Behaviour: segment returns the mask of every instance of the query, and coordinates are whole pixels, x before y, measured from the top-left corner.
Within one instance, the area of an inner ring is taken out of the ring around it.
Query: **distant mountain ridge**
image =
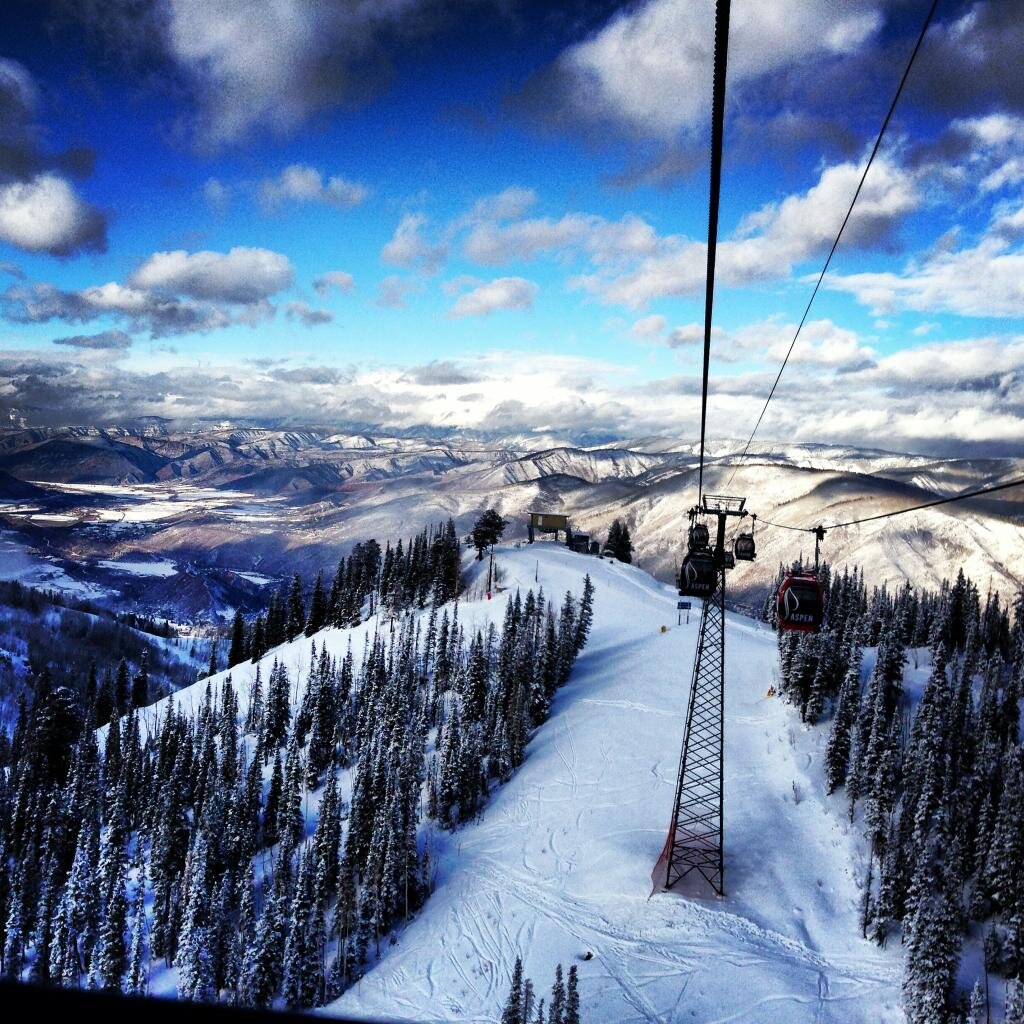
[[[396,539],[451,516],[464,536],[481,510],[493,506],[509,519],[509,538],[525,539],[525,513],[531,509],[567,513],[576,529],[603,538],[615,517],[628,524],[640,563],[663,580],[671,579],[682,554],[687,511],[696,500],[698,444],[688,439],[647,437],[601,445],[575,445],[556,437],[486,439],[452,435],[394,436],[295,428],[283,430],[225,425],[184,432],[150,424],[145,428],[0,430],[0,473],[35,487],[36,516],[0,510],[1,521],[28,547],[68,560],[65,569],[138,554],[166,558],[196,570],[256,571],[270,580],[331,566],[359,538]],[[754,608],[762,601],[779,565],[813,553],[812,535],[768,527],[769,522],[804,528],[885,513],[1024,475],[1024,458],[938,459],[842,445],[757,443],[739,465],[740,441],[714,438],[707,445],[704,489],[744,495],[753,519],[759,559],[730,573],[730,600],[738,607]],[[991,496],[828,532],[822,550],[830,564],[861,566],[869,585],[898,585],[907,578],[932,589],[961,568],[980,584],[1011,596],[1024,582],[1024,492],[1009,490]],[[161,611],[175,589],[173,577],[162,584]]]

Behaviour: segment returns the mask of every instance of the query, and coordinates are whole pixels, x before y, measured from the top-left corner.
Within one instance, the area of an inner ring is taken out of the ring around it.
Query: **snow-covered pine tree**
[[[514,965],[509,992],[501,1017],[501,1024],[523,1024],[524,1020],[523,994],[524,978],[521,958],[517,957]]]
[[[563,977],[562,965],[560,963],[556,965],[555,980],[551,992],[551,1000],[548,1011],[548,1024],[565,1024],[566,998],[566,992]]]
[[[129,946],[127,975],[125,979],[124,993],[131,996],[145,995],[148,990],[149,963],[146,947],[146,920],[144,875],[141,870],[135,888]]]
[[[232,667],[245,661],[247,657],[246,632],[244,619],[241,608],[237,608],[233,617],[231,639],[228,657],[228,667]]]
[[[851,643],[848,665],[836,704],[825,756],[825,771],[827,791],[832,793],[846,782],[851,752],[851,734],[860,711],[862,650],[856,638]]]
[[[211,953],[211,909],[212,897],[209,873],[207,840],[201,832],[197,832],[190,848],[184,890],[185,903],[175,962],[178,972],[178,997],[198,1002],[212,1001],[215,997],[215,967]]]

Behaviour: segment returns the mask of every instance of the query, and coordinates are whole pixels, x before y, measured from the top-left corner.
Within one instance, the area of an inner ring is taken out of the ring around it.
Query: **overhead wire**
[[[705,451],[705,442],[715,270],[716,264],[724,124],[725,94],[731,0],[716,0],[711,137],[711,154],[705,308],[702,391],[698,491],[698,507],[702,498]]]
[[[760,426],[805,323],[829,266],[848,223],[867,176],[895,110],[909,75],[938,5],[938,0],[932,0],[931,4],[914,47],[877,136],[848,209],[818,277],[799,323],[762,409],[748,438],[742,453],[736,463],[726,485],[727,490],[741,465]],[[706,332],[705,349],[705,394],[706,390],[706,367],[709,342]],[[702,453],[703,457],[703,424],[702,420]]]
[[[820,528],[828,531],[893,517],[911,512],[957,502],[967,499],[1018,487],[1024,486],[1024,477],[943,498],[936,499],[905,508],[820,527],[802,527],[773,522],[758,515],[758,522],[771,527],[801,532],[814,533]]]

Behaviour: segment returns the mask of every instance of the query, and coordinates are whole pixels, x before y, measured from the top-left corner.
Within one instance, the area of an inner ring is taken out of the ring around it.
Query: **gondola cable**
[[[708,391],[712,319],[721,180],[721,173],[724,127],[724,115],[730,11],[730,0],[719,0],[716,6],[711,136],[711,153],[705,308],[702,389],[698,488],[698,507],[703,493],[703,479],[705,452],[705,437]]]
[[[887,113],[876,138],[875,142],[845,216],[818,277],[803,314],[765,402],[742,452],[733,469],[726,486],[727,491],[741,465],[760,426],[798,339],[834,254],[850,218],[867,176],[895,110],[908,77],[937,7],[938,0],[933,0]],[[707,364],[709,344],[708,328],[706,323],[705,332],[705,401],[707,385]],[[703,470],[703,422],[702,418],[701,457]]]
[[[801,527],[773,522],[759,516],[759,522],[771,527],[801,532],[815,533],[820,530],[833,530],[889,518],[911,512],[938,506],[1017,487],[1024,486],[1024,476],[1013,480],[963,493],[922,503],[905,508],[821,527]]]

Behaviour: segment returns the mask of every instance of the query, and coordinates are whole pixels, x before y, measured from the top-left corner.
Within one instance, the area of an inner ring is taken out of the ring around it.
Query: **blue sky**
[[[54,1],[5,7],[0,86],[0,402],[12,424],[108,423],[143,415],[366,426],[557,432],[588,439],[691,432],[696,422],[706,223],[706,148],[713,4],[671,0],[608,6],[390,0],[376,4],[155,0],[143,4]],[[1009,4],[942,3],[889,134],[763,430],[764,438],[856,443],[946,453],[1018,451],[1024,438],[1024,203],[1024,89],[1013,73],[1024,39]],[[710,430],[718,436],[745,436],[786,348],[925,13],[923,2],[734,1]]]

